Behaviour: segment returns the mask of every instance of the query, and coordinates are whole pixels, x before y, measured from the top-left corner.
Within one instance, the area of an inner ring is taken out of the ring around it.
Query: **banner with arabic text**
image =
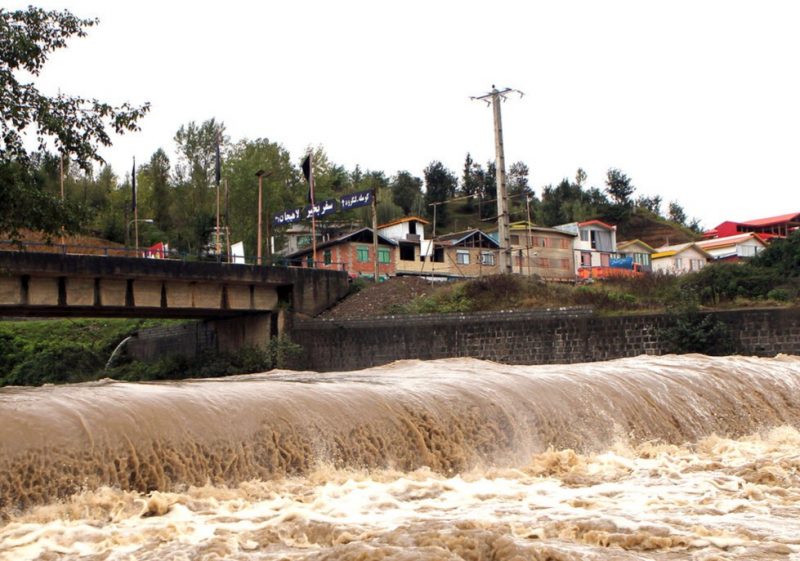
[[[273,215],[273,224],[276,226],[287,224],[291,224],[299,221],[302,219],[301,212],[301,208],[295,208],[293,209],[289,209]]]
[[[337,211],[337,203],[335,199],[328,199],[320,202],[316,202],[313,206],[309,205],[303,208],[302,215],[304,219],[310,219],[313,213],[314,217],[319,218],[333,213]]]
[[[372,203],[373,191],[371,190],[364,191],[358,192],[345,195],[340,198],[340,206],[342,211],[350,210],[351,209],[370,205]]]

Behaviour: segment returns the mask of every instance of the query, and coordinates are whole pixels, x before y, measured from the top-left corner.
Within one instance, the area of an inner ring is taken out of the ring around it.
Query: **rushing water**
[[[643,357],[601,363],[557,366],[508,366],[472,360],[409,361],[358,372],[326,374],[282,372],[215,380],[144,384],[112,382],[0,390],[0,560],[81,559],[91,560],[170,559],[534,560],[601,559],[800,559],[800,357],[757,358]]]

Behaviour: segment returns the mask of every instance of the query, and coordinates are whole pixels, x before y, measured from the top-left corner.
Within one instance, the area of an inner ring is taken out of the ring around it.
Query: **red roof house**
[[[787,237],[791,232],[800,228],[800,213],[790,213],[782,215],[740,222],[727,221],[722,223],[710,230],[704,232],[703,237],[707,239],[719,238],[733,236],[738,234],[751,232],[760,234],[762,238],[783,237]]]

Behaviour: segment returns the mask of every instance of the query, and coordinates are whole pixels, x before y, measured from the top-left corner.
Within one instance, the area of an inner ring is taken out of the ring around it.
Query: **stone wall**
[[[360,369],[404,359],[432,359],[454,357],[471,357],[511,364],[535,364],[589,362],[646,354],[657,355],[669,352],[662,331],[671,325],[672,319],[665,315],[643,315],[599,318],[587,310],[547,310],[536,312],[509,312],[427,315],[412,317],[399,316],[360,320],[309,320],[296,322],[291,331],[291,339],[305,348],[304,363],[296,366],[319,371],[330,371]],[[779,353],[800,354],[800,308],[714,312],[715,316],[728,325],[735,344],[742,355],[772,356]]]
[[[141,330],[126,343],[124,351],[135,359],[147,362],[151,362],[171,356],[180,356],[191,358],[205,350],[215,350],[217,346],[216,334],[212,322],[195,321]]]

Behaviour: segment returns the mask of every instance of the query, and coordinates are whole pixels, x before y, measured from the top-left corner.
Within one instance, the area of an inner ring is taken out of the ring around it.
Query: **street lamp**
[[[153,224],[155,220],[151,219],[134,219],[129,221],[127,225],[126,232],[128,241],[130,238],[130,226],[135,223],[140,223],[138,222]],[[137,257],[138,257],[139,244],[138,235],[138,229],[137,227],[136,232],[135,248]]]

